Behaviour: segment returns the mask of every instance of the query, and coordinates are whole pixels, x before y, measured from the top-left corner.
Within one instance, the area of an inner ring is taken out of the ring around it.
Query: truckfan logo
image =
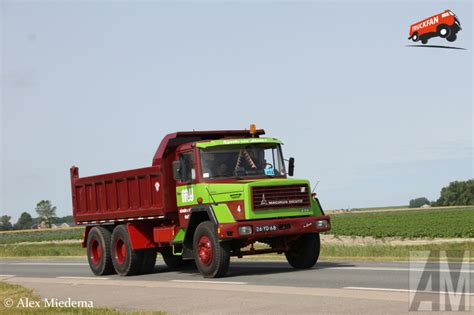
[[[459,20],[455,14],[450,10],[445,10],[444,12],[437,14],[425,19],[415,23],[410,26],[409,36],[408,39],[414,42],[420,41],[424,44],[427,44],[429,39],[434,37],[438,37],[445,38],[449,42],[454,42],[457,38],[457,33],[462,29]]]

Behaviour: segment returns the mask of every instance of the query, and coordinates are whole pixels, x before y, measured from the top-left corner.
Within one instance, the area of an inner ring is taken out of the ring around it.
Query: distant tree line
[[[54,224],[59,224],[66,223],[70,225],[74,225],[73,216],[56,217],[56,207],[52,205],[49,200],[42,200],[37,203],[35,210],[38,216],[38,217],[33,218],[31,214],[27,212],[23,212],[20,216],[15,224],[11,224],[11,216],[6,215],[0,216],[0,230],[16,230],[29,229],[36,225],[42,224],[47,227],[51,227],[53,223]]]
[[[447,206],[470,205],[474,205],[474,178],[466,181],[456,181],[452,182],[447,186],[442,188],[440,193],[440,197],[435,201],[430,201],[425,197],[417,198],[410,200],[409,207],[414,208],[420,207],[426,204],[433,206]]]

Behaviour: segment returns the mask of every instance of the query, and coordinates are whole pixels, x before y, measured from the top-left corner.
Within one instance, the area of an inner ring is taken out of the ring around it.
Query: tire
[[[140,270],[140,274],[146,274],[153,273],[156,264],[157,252],[155,249],[144,249],[146,250],[142,250],[142,256],[143,256]]]
[[[132,249],[130,239],[126,225],[117,225],[113,231],[112,236],[111,249],[112,247],[112,260],[114,268],[117,273],[122,276],[129,276],[138,274],[141,270],[143,262],[143,251],[134,250]]]
[[[87,255],[90,268],[94,274],[98,276],[107,275],[115,273],[111,257],[111,232],[105,228],[100,226],[96,226],[98,227],[94,227],[89,231],[87,241]]]
[[[443,24],[437,27],[437,31],[438,35],[442,38],[446,38],[450,36],[451,32],[451,30],[448,25]]]
[[[424,39],[426,38],[422,39],[421,40],[422,44],[427,44],[428,43],[428,39]]]
[[[412,40],[413,42],[417,42],[419,39],[418,33],[416,31],[412,36]]]
[[[230,260],[230,253],[229,244],[225,242],[219,242],[215,226],[210,221],[206,221],[199,224],[194,232],[193,241],[193,253],[196,265],[201,274],[206,278],[216,278],[224,276],[228,271]]]
[[[446,41],[453,42],[457,39],[457,35],[455,34],[453,34],[446,38],[448,40]]]
[[[314,234],[305,234],[301,235],[285,254],[287,260],[292,267],[296,269],[308,269],[313,267],[316,263],[319,257],[320,251],[320,241],[319,232]]]

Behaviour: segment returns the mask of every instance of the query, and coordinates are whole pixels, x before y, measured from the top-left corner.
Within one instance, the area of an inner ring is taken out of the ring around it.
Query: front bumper
[[[257,220],[241,221],[233,223],[228,223],[218,224],[218,235],[219,239],[252,239],[256,240],[264,238],[288,235],[296,235],[308,233],[314,233],[327,231],[331,229],[330,220],[330,216],[310,216],[306,217],[287,218],[279,219],[273,219]],[[243,226],[251,226],[253,231],[249,234],[243,235],[239,235],[239,227]],[[263,227],[265,226],[276,226],[277,230],[257,232],[257,227]],[[319,220],[327,220],[327,227],[318,227],[315,222]]]

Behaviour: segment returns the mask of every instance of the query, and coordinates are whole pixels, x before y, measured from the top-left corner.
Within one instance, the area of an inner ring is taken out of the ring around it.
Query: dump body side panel
[[[79,178],[78,167],[71,168],[71,183],[73,202],[73,211],[75,222],[108,220],[134,218],[149,216],[162,216],[166,215],[164,204],[165,198],[174,198],[174,195],[165,195],[162,183],[162,174],[158,166],[144,168],[89,177]]]

